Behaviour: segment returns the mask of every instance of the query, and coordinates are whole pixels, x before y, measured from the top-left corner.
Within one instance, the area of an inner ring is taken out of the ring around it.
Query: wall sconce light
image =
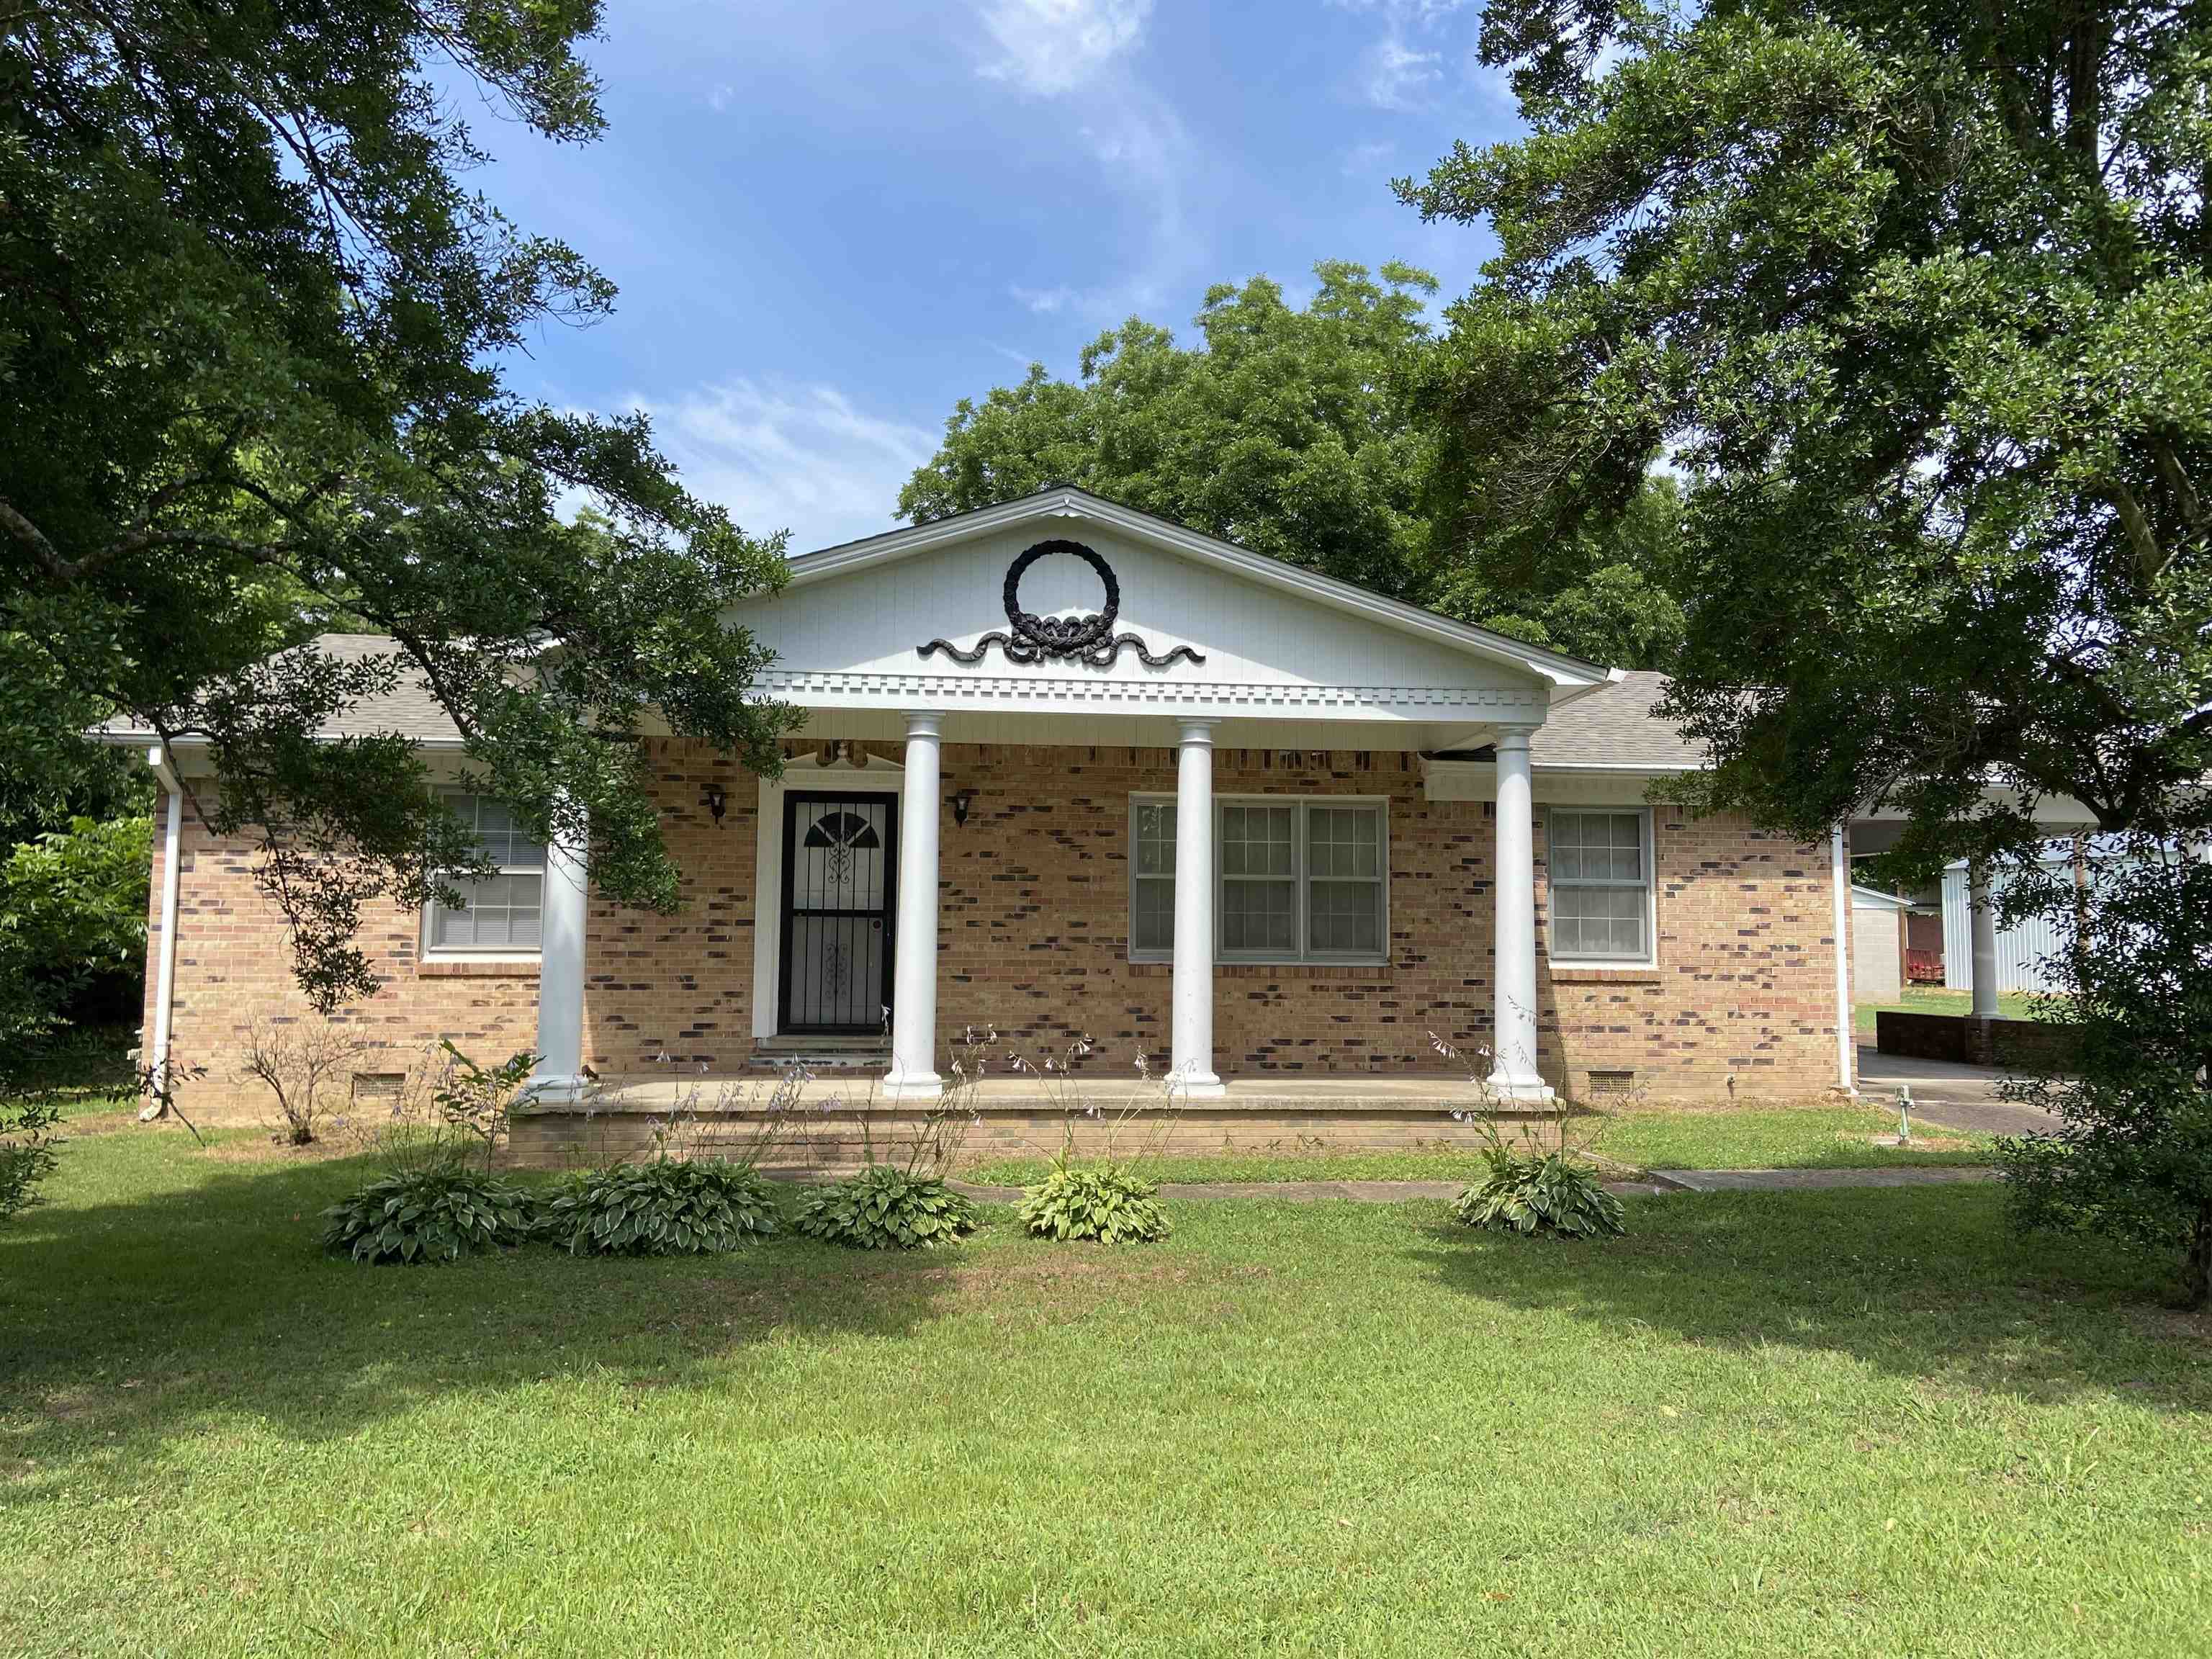
[[[956,826],[964,827],[968,820],[970,807],[977,793],[973,787],[963,787],[951,797],[951,804]]]
[[[705,787],[704,802],[714,821],[719,825],[724,817],[727,804],[725,791],[719,783],[710,783]]]

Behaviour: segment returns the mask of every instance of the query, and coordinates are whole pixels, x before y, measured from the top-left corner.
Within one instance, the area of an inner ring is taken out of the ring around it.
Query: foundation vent
[[[1632,1093],[1634,1086],[1635,1073],[1632,1070],[1613,1070],[1609,1071],[1593,1071],[1589,1073],[1589,1090],[1592,1097],[1617,1097]]]
[[[351,1079],[350,1099],[355,1107],[379,1107],[389,1109],[399,1103],[404,1089],[404,1073],[355,1073]]]

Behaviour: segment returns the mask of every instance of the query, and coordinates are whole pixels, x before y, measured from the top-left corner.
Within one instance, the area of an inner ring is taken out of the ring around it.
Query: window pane
[[[1289,954],[1296,949],[1295,889],[1291,882],[1239,880],[1223,884],[1222,945],[1224,951],[1234,952],[1263,952]]]
[[[1224,807],[1222,816],[1222,869],[1224,875],[1288,876],[1292,869],[1291,810],[1289,806],[1231,805]]]
[[[1139,802],[1135,812],[1135,853],[1137,872],[1142,875],[1170,875],[1176,872],[1176,807],[1173,802]]]
[[[1308,874],[1313,877],[1376,877],[1381,873],[1377,809],[1365,807],[1348,808],[1310,808],[1309,814]]]
[[[481,882],[456,884],[456,890],[467,904],[460,910],[440,904],[433,908],[430,943],[436,949],[535,950],[540,944],[543,877],[538,873],[502,875]]]
[[[1381,951],[1381,884],[1375,882],[1317,881],[1311,884],[1308,941],[1313,951],[1335,953],[1376,953]]]
[[[1136,950],[1166,951],[1173,947],[1174,883],[1172,879],[1141,877],[1135,884],[1132,944]]]

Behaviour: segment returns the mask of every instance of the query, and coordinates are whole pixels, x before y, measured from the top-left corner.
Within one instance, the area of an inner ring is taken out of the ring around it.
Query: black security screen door
[[[781,1030],[792,1033],[878,1034],[890,998],[896,802],[893,795],[793,792],[786,798]]]

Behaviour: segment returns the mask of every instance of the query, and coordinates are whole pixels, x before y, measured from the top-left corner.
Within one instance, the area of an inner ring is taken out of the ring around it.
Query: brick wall
[[[1804,1097],[1834,1086],[1837,1073],[1836,949],[1829,849],[1766,834],[1731,816],[1698,819],[1664,805],[1652,809],[1659,965],[1654,969],[1596,969],[1554,965],[1540,955],[1540,1042],[1546,1074],[1581,1097],[1591,1094],[1591,1072],[1633,1072],[1633,1088],[1649,1088],[1656,1097],[1725,1096],[1731,1077],[1739,1099]],[[1539,869],[1540,949],[1548,893]],[[1543,858],[1543,808],[1539,803],[1537,854]]]
[[[946,745],[943,790],[975,789],[968,824],[942,821],[939,1009],[942,1032],[994,1022],[1005,1042],[1039,1054],[1087,1031],[1116,1066],[1139,1044],[1159,1060],[1168,1050],[1170,969],[1127,961],[1128,794],[1174,790],[1172,750]],[[1720,1095],[1733,1074],[1741,1098],[1815,1093],[1832,1084],[1835,1061],[1834,951],[1826,856],[1724,819],[1688,820],[1662,806],[1655,825],[1661,967],[1650,971],[1555,970],[1540,953],[1540,1024],[1546,1073],[1583,1093],[1592,1071],[1629,1071],[1656,1095]],[[1225,1076],[1440,1071],[1428,1031],[1470,1048],[1486,1041],[1492,1016],[1492,807],[1425,800],[1415,758],[1387,751],[1302,757],[1224,749],[1216,754],[1215,788],[1223,793],[1329,793],[1388,799],[1391,961],[1381,967],[1218,967],[1215,1021],[1218,1063]],[[684,877],[681,909],[665,917],[592,901],[587,927],[586,1060],[604,1073],[653,1070],[664,1054],[685,1066],[735,1068],[750,1057],[757,782],[705,750],[665,742],[650,746],[667,834]],[[198,1099],[243,1106],[253,1097],[237,1079],[240,1027],[255,1014],[301,1018],[280,921],[252,886],[250,848],[216,845],[189,815],[184,836],[175,1034],[178,1060],[210,1067]],[[444,1035],[489,1060],[533,1041],[535,968],[420,963],[417,917],[394,912],[371,930],[380,992],[341,1017],[363,1030],[384,1055],[362,1069],[394,1069]],[[719,823],[706,806],[710,785],[726,796]]]

